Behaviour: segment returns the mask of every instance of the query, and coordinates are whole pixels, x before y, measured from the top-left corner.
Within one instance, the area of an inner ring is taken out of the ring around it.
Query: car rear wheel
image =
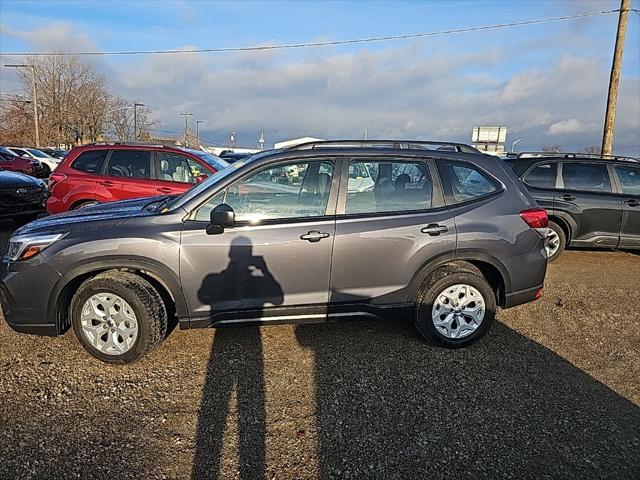
[[[103,361],[111,363],[128,363],[138,360],[160,343],[167,331],[167,313],[161,296],[148,281],[132,273],[113,270],[99,274],[81,284],[71,302],[71,314],[74,331],[80,343],[93,356]]]
[[[74,204],[71,208],[71,210],[76,210],[87,207],[97,205],[99,204],[99,202],[94,200],[86,200],[84,201],[80,201]]]
[[[494,320],[496,307],[495,293],[484,277],[469,269],[453,267],[445,267],[437,271],[424,282],[416,298],[414,321],[416,328],[425,339],[437,345],[453,348],[466,346],[478,340],[488,332]]]
[[[42,174],[43,178],[48,178],[51,173],[51,169],[47,164],[43,163],[41,164],[42,166],[43,171]]]
[[[561,254],[565,248],[566,244],[566,235],[563,229],[556,223],[550,220],[548,224],[548,229],[545,249],[546,251],[549,263],[555,261]]]

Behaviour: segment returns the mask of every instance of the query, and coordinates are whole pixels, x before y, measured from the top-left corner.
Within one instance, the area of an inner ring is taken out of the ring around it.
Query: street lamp
[[[137,107],[141,106],[143,107],[146,105],[141,103],[136,102],[133,104],[134,114],[134,141],[137,141],[138,137],[137,132]]]
[[[4,67],[15,68],[31,68],[32,72],[32,87],[34,116],[35,136],[35,145],[37,149],[40,145],[39,144],[39,135],[38,114],[37,97],[35,79],[35,66],[27,64],[5,64]]]
[[[198,120],[197,122],[196,120],[196,148],[199,148],[199,124],[204,123],[204,121],[202,121]]]
[[[522,138],[520,138],[512,142],[512,145],[511,152],[514,153],[515,146],[520,142],[526,139]]]

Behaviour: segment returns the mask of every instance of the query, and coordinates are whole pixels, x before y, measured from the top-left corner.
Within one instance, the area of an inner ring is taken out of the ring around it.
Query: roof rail
[[[99,146],[104,145],[113,145],[134,146],[157,147],[168,147],[167,145],[142,142],[126,141],[103,141],[99,142],[94,142],[82,145],[82,146],[93,145]]]
[[[615,155],[608,155],[592,153],[570,152],[543,152],[527,151],[525,152],[519,152],[516,156],[516,158],[546,157],[565,158],[587,158],[600,159],[617,160],[638,162],[640,160],[634,157]]]
[[[321,141],[314,141],[302,143],[285,149],[289,151],[296,150],[308,150],[323,148],[336,148],[340,147],[347,148],[388,148],[407,149],[430,150],[451,151],[465,153],[483,153],[475,148],[467,144],[455,142],[441,141],[401,140],[325,140]],[[437,146],[440,148],[426,148],[430,146]]]

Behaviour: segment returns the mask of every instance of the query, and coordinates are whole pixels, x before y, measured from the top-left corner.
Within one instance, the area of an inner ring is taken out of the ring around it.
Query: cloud
[[[423,40],[410,43],[388,44],[387,48],[345,50],[330,48],[290,52],[274,51],[221,55],[187,54],[117,59],[104,56],[98,65],[114,91],[128,98],[141,100],[151,108],[161,130],[182,132],[183,124],[178,112],[189,111],[205,122],[201,125],[202,138],[220,142],[233,130],[242,144],[256,144],[260,130],[264,129],[268,143],[305,135],[327,138],[360,138],[365,124],[369,127],[369,138],[448,139],[469,142],[473,125],[507,125],[510,138],[526,138],[519,146],[538,150],[544,143],[559,143],[566,149],[576,149],[599,143],[606,99],[610,59],[590,55],[587,49],[526,65],[506,75],[503,67],[509,64],[518,45],[514,42],[506,49],[479,46],[470,53],[447,50],[445,45]],[[638,145],[640,126],[640,78],[628,76],[622,78],[616,125],[616,145]],[[21,35],[37,49],[94,50],[100,49],[83,31],[68,24],[58,23],[29,33],[3,30],[3,35]]]
[[[583,126],[580,121],[574,118],[570,119],[556,122],[551,125],[548,129],[548,133],[551,135],[560,135],[567,134],[578,133],[583,130]]]
[[[49,52],[54,51],[76,52],[85,51],[98,51],[100,50],[94,40],[84,33],[80,33],[79,29],[71,23],[67,22],[54,22],[44,27],[31,30],[21,30],[9,27],[5,25],[0,26],[0,34],[23,41],[28,42],[34,52],[43,51]]]

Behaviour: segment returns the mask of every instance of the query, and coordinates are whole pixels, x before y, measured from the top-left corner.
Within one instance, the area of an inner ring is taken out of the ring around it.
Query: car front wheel
[[[138,360],[160,343],[167,331],[167,312],[161,296],[150,283],[141,277],[129,272],[111,270],[100,274],[82,283],[71,302],[71,314],[74,331],[80,343],[93,356],[103,361],[111,363],[128,363]]]
[[[424,282],[416,298],[414,321],[416,328],[425,339],[437,345],[453,348],[466,346],[478,340],[488,332],[494,320],[496,307],[495,293],[484,277],[472,270],[454,267],[439,269]]]

